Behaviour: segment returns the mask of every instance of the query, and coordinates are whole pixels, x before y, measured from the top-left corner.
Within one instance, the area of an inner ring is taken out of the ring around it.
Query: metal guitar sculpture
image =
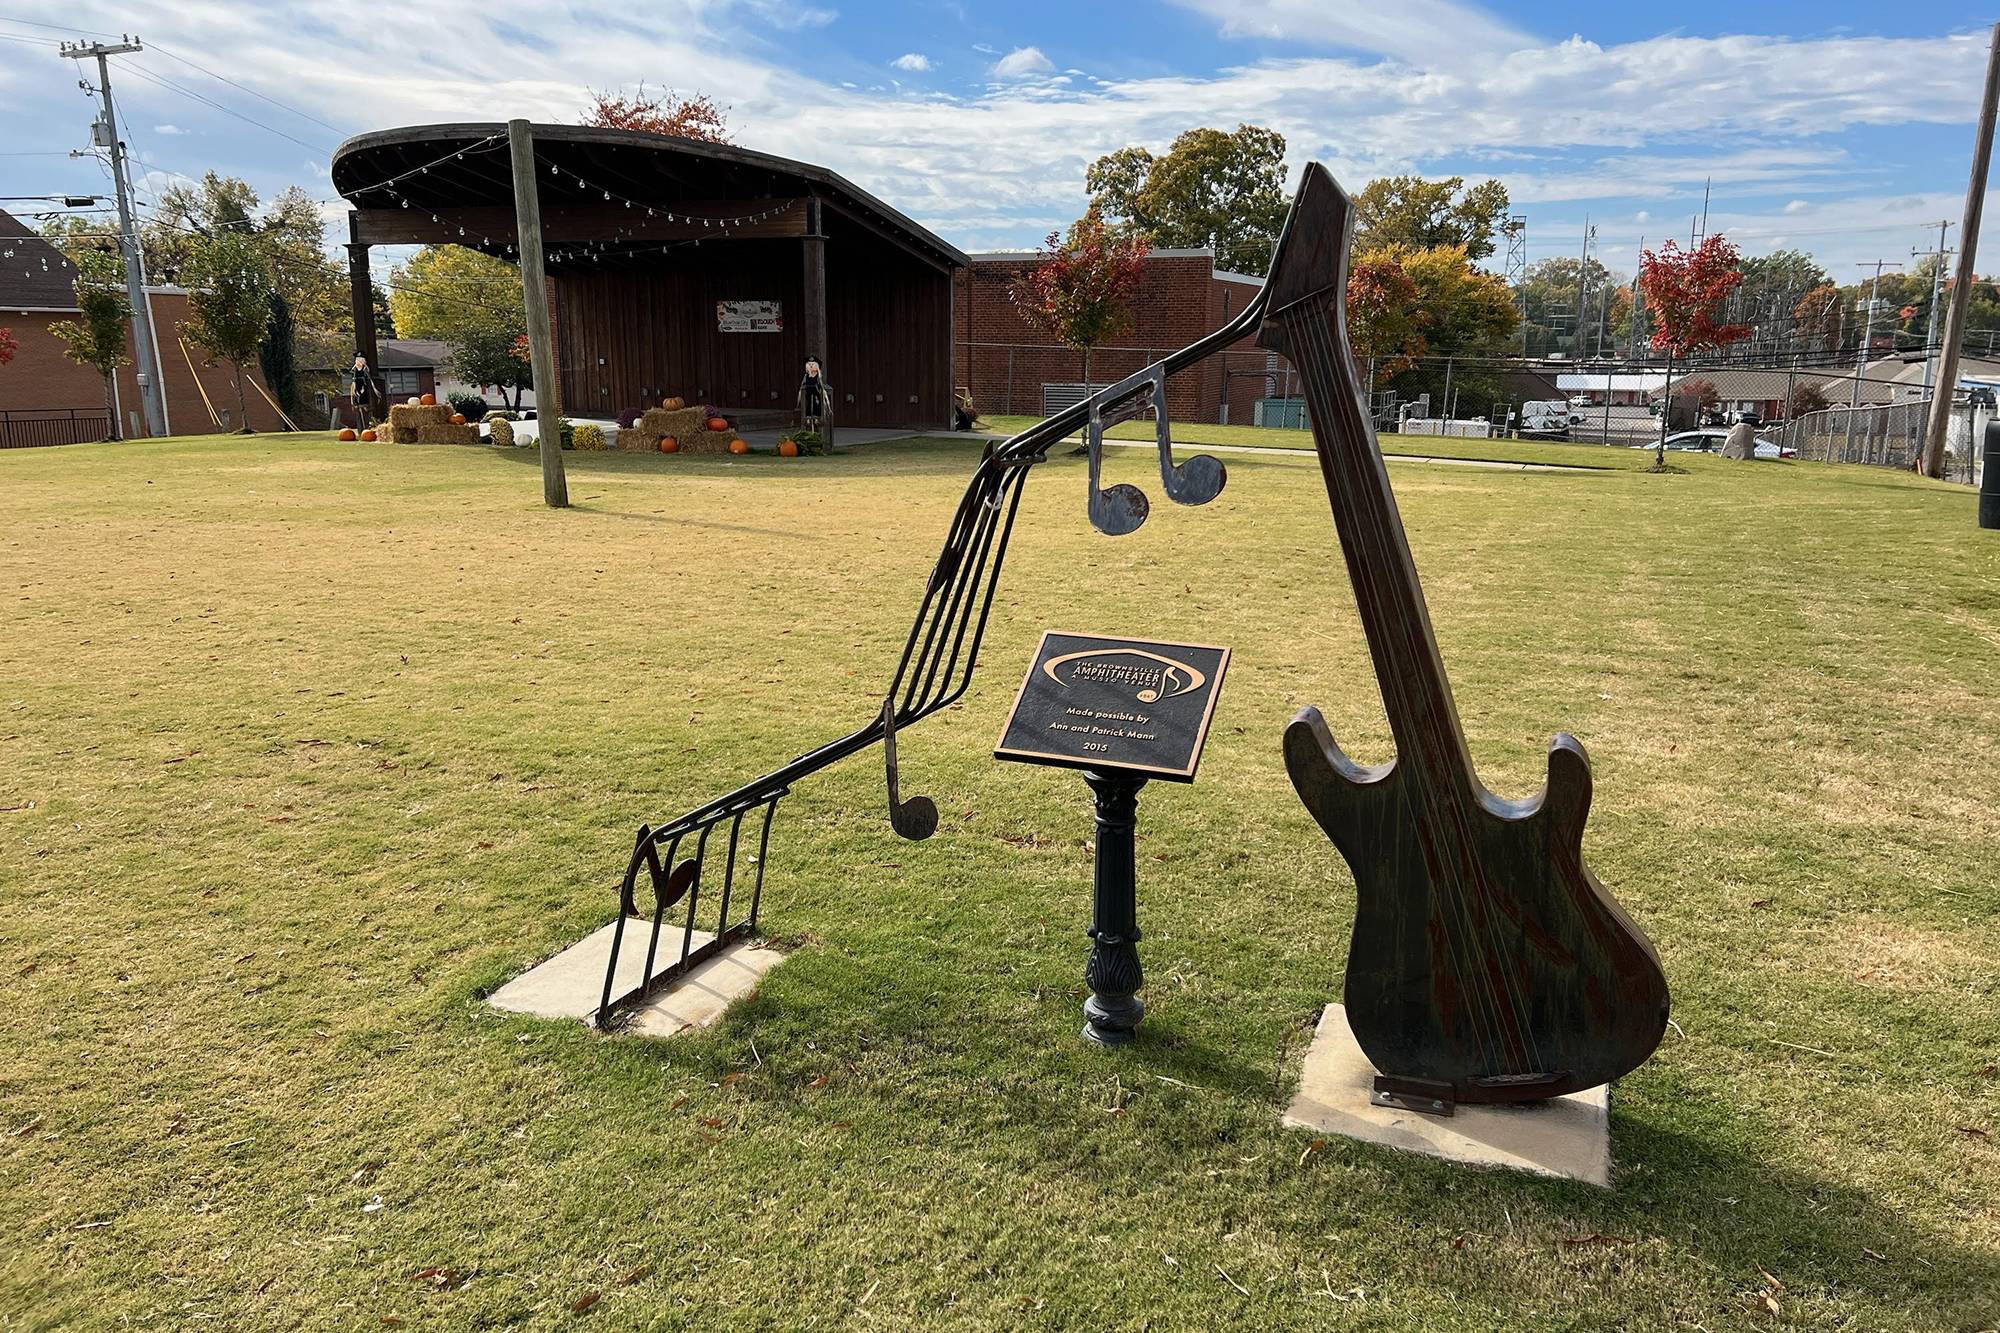
[[[1337,747],[1319,710],[1307,707],[1288,727],[1283,743],[1287,767],[1300,798],[1353,869],[1357,907],[1345,983],[1346,1014],[1355,1039],[1377,1068],[1376,1101],[1426,1110],[1447,1110],[1452,1102],[1515,1102],[1552,1097],[1609,1082],[1644,1061],[1661,1039],[1668,1013],[1667,984],[1651,944],[1582,863],[1581,842],[1592,789],[1587,757],[1576,738],[1559,733],[1550,746],[1546,789],[1527,801],[1506,801],[1484,788],[1474,771],[1379,447],[1365,413],[1345,328],[1345,280],[1352,212],[1348,198],[1323,167],[1310,164],[1274,256],[1258,343],[1288,359],[1301,375],[1326,488],[1396,747],[1393,763],[1358,766]]]

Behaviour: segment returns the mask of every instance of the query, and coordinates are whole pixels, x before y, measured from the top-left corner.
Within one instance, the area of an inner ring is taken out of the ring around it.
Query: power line
[[[199,103],[317,153],[331,153],[324,145],[311,143],[276,128],[185,87],[138,64],[130,64],[127,68],[142,78],[181,94]]]

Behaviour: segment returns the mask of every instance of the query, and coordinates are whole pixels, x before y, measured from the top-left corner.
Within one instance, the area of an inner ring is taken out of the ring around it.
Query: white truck
[[[1584,417],[1582,411],[1566,399],[1528,400],[1520,405],[1519,432],[1525,436],[1548,437],[1566,437],[1572,427],[1582,424]]]

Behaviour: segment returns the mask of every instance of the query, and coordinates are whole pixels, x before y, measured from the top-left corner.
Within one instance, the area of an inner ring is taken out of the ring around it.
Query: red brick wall
[[[1042,384],[1082,382],[1082,358],[1028,322],[1009,297],[1009,284],[1035,260],[979,261],[959,271],[954,280],[954,378],[982,412],[1040,415]],[[1258,289],[1248,284],[1214,277],[1210,255],[1149,256],[1134,302],[1131,330],[1090,353],[1090,379],[1099,386],[1116,380],[1205,335],[1237,314]],[[1262,353],[1246,338],[1226,353],[1176,376],[1168,384],[1170,412],[1176,420],[1213,422],[1220,418],[1226,370],[1262,366]],[[1263,392],[1245,379],[1228,379],[1231,422],[1250,420],[1249,402]]]
[[[74,316],[59,314],[0,314],[0,327],[12,327],[21,347],[13,361],[0,370],[0,410],[77,409],[100,411],[104,408],[103,383],[97,373],[70,360],[59,340],[49,330],[49,325]],[[189,344],[196,374],[192,376],[175,337],[187,312],[185,293],[155,292],[152,299],[171,434],[209,433],[215,429],[203,405],[195,378],[218,410],[228,408],[232,426],[242,425],[228,363],[204,366],[200,352]],[[144,418],[134,365],[128,364],[117,371],[123,434],[144,434]],[[281,429],[283,425],[269,404],[246,382],[244,387],[250,425],[259,432]],[[246,368],[249,378],[262,382],[254,362]],[[128,346],[136,356],[134,337],[128,325]],[[134,412],[138,414],[139,430],[132,430]]]
[[[101,376],[69,359],[61,342],[49,330],[50,325],[75,316],[58,314],[0,312],[0,327],[11,328],[20,346],[13,360],[0,369],[0,410],[102,410],[105,396]]]

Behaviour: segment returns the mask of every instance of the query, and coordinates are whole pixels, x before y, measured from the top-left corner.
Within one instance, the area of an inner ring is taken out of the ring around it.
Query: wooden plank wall
[[[950,286],[949,277],[844,218],[828,216],[826,250],[829,348],[807,350],[802,341],[803,258],[799,241],[773,239],[719,242],[679,248],[641,267],[552,275],[564,404],[570,415],[604,417],[672,395],[718,404],[726,411],[792,408],[807,351],[819,352],[836,395],[836,426],[943,427],[950,418]],[[720,333],[715,327],[715,304],[723,299],[781,301],[787,327],[779,334]]]

